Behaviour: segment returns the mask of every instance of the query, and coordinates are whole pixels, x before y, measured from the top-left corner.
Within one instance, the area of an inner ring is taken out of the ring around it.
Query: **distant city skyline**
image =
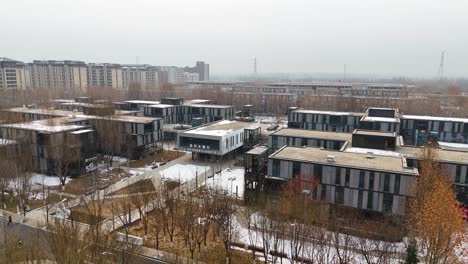
[[[466,32],[468,4],[464,1],[379,1],[345,0],[317,1],[311,0],[273,1],[260,0],[216,1],[211,0],[166,2],[135,0],[131,5],[126,1],[117,0],[109,1],[83,1],[55,0],[33,1],[24,0],[2,2],[1,29],[0,56],[25,61],[38,59],[73,60],[127,64],[144,63],[155,65],[189,65],[195,61],[206,61],[210,63],[213,75],[253,74],[252,57],[256,56],[258,73],[315,73],[340,74],[343,70],[343,64],[347,64],[347,74],[420,77],[437,77],[441,52],[446,50],[444,75],[448,77],[468,77],[468,36]]]

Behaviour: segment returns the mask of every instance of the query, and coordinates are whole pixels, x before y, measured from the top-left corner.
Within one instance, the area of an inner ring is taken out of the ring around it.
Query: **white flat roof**
[[[154,101],[140,100],[130,100],[128,101],[123,101],[126,103],[141,104],[149,104],[151,105],[157,104],[161,103],[158,101]]]
[[[9,127],[19,129],[30,130],[42,132],[61,132],[86,128],[86,127],[87,126],[66,124],[63,120],[59,120],[59,122],[55,123],[54,124],[54,119],[46,119],[42,120],[39,120],[30,122],[13,124],[6,124],[1,126],[5,127]]]
[[[361,121],[374,122],[381,122],[394,123],[398,123],[400,122],[398,118],[382,117],[365,116]]]
[[[464,123],[468,123],[468,119],[466,118],[447,117],[428,116],[412,115],[402,115],[402,118],[405,119],[421,120],[440,121],[460,122]]]
[[[95,130],[92,129],[83,129],[85,130],[81,130],[70,132],[73,134],[80,134],[92,132]]]
[[[232,132],[240,129],[253,128],[259,127],[259,123],[252,123],[233,121],[223,120],[218,122],[212,123],[207,125],[192,129],[181,132],[182,134],[193,135],[197,135],[218,136],[223,136]]]
[[[164,104],[156,104],[152,105],[149,105],[145,107],[156,108],[165,108],[174,107],[174,105]]]
[[[293,112],[302,113],[320,114],[329,115],[336,115],[353,116],[362,116],[365,114],[363,113],[346,112],[328,111],[309,110],[305,110],[299,109],[297,110],[293,110]]]

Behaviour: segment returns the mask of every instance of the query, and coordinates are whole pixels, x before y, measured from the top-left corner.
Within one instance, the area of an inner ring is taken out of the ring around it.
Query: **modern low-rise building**
[[[331,133],[324,131],[305,130],[301,129],[284,128],[270,134],[268,138],[268,147],[273,150],[276,150],[286,145],[289,146],[293,146],[302,147],[306,146],[311,147],[316,147],[333,150],[339,150],[346,146],[347,142],[351,141],[352,135],[349,133]]]
[[[288,128],[297,128],[302,129],[323,131],[340,132],[345,132],[349,133],[360,127],[359,126],[359,122],[364,115],[363,113],[344,112],[326,111],[304,110],[295,108],[291,108],[288,114]]]
[[[188,151],[199,154],[207,154],[217,156],[223,156],[242,147],[245,142],[251,141],[251,138],[257,138],[261,133],[260,127],[258,123],[248,123],[235,121],[223,120],[222,121],[216,122],[179,132],[177,136],[177,148],[181,150]]]
[[[298,177],[305,181],[310,182],[314,189],[310,190],[316,198],[322,199],[334,204],[338,204],[356,208],[391,214],[404,215],[410,191],[409,187],[415,182],[419,170],[408,166],[404,157],[379,156],[362,153],[345,152],[306,147],[291,147],[285,146],[270,156],[268,162],[268,176],[287,180]]]
[[[290,108],[288,115],[288,128],[295,128],[321,131],[344,132],[351,132],[355,129],[360,129],[380,131],[395,132],[403,137],[405,143],[419,146],[423,145],[429,140],[435,140],[443,142],[468,143],[468,118],[458,118],[429,116],[407,115],[399,113],[398,109],[392,108],[368,108],[365,113],[340,112],[326,111],[305,110],[294,108]]]
[[[32,162],[34,168],[43,173],[57,174],[56,170],[57,166],[69,166],[67,174],[73,176],[78,175],[86,171],[87,160],[95,159],[96,153],[96,143],[94,131],[89,125],[90,118],[82,117],[57,117],[55,118],[45,119],[28,122],[11,124],[6,124],[0,125],[1,134],[31,146]]]
[[[324,199],[330,202],[380,213],[401,215],[405,213],[406,202],[409,195],[409,186],[415,182],[415,177],[419,175],[418,168],[418,162],[422,147],[411,146],[405,145],[401,137],[395,132],[389,132],[370,130],[356,130],[349,134],[332,132],[299,130],[295,129],[283,129],[269,135],[269,146],[273,147],[273,138],[277,137],[279,149],[268,158],[268,170],[263,180],[255,180],[263,186],[259,189],[273,190],[283,183],[293,178],[300,177],[307,182],[314,182],[312,191],[316,198]],[[435,141],[437,161],[441,164],[442,171],[450,178],[457,193],[458,200],[464,205],[468,205],[468,144],[448,143]],[[310,144],[309,139],[305,140],[306,136],[339,142],[344,140],[342,147],[338,150],[332,148],[328,149],[321,145]]]

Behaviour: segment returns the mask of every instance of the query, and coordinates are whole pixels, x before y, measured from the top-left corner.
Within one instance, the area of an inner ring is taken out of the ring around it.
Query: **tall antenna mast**
[[[445,51],[446,50],[442,51],[440,62],[438,73],[439,77],[439,80],[443,80],[444,76],[444,63]]]
[[[257,61],[256,57],[253,57],[253,68],[254,74],[256,77],[257,73]]]

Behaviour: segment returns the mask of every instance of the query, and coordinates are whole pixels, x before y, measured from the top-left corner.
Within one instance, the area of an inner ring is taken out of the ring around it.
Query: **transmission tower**
[[[256,77],[257,74],[257,61],[256,57],[253,57],[253,72]]]
[[[445,51],[442,51],[440,62],[438,73],[439,77],[439,80],[443,80],[444,76],[444,63]]]

